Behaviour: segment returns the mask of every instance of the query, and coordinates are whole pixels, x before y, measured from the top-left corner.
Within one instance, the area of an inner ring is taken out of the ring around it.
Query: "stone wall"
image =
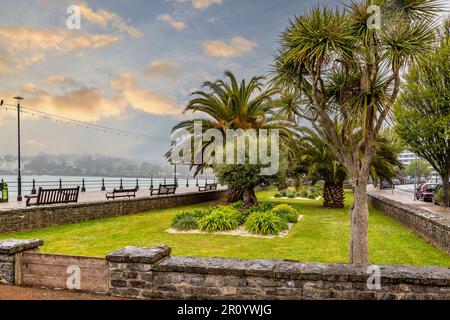
[[[45,242],[37,239],[25,240],[9,239],[0,241],[0,284],[15,284],[15,265],[18,260],[18,255],[25,251],[31,251],[35,250]]]
[[[446,253],[450,254],[450,219],[444,217],[440,215],[432,213],[426,210],[410,206],[374,193],[369,193],[369,201],[374,207],[382,211],[387,215],[406,227],[410,229],[431,243],[445,251]]]
[[[251,260],[181,257],[170,257],[170,247],[159,246],[154,248],[126,247],[107,256],[110,280],[110,295],[142,299],[238,299],[251,300],[284,299],[296,300],[309,299],[450,299],[450,268],[440,267],[384,266],[380,266],[381,288],[370,290],[367,285],[369,266],[361,265],[309,263],[275,260]]]
[[[155,209],[171,208],[178,206],[200,203],[214,200],[225,197],[227,191],[212,191],[210,192],[201,192],[181,194],[169,196],[159,196],[144,198],[104,201],[87,203],[52,205],[54,206],[33,207],[17,209],[0,210],[0,233],[28,230],[80,222],[90,220],[139,213]]]

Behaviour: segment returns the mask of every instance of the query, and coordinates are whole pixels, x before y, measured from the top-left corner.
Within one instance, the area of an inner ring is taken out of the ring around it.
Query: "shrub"
[[[316,199],[319,195],[320,197],[320,190],[316,188],[312,187],[307,190],[307,198],[312,199]]]
[[[287,195],[287,197],[291,199],[295,198],[296,194],[294,191],[290,190],[288,190]]]
[[[249,208],[249,209],[244,212],[244,216],[247,217],[253,213],[258,212],[264,212],[272,210],[275,205],[276,204],[274,204],[270,202],[261,202],[259,205],[259,206]]]
[[[307,198],[308,197],[308,193],[306,189],[304,189],[300,192],[300,196],[303,198]]]
[[[209,232],[226,231],[235,229],[241,225],[241,216],[240,212],[236,209],[231,207],[223,207],[215,210],[210,213],[199,220],[198,224],[201,230]]]
[[[287,229],[287,223],[282,219],[275,214],[271,212],[255,212],[250,215],[245,223],[245,227],[247,231],[254,234],[269,235],[277,235],[283,230]]]
[[[276,198],[281,198],[282,197],[281,193],[277,193],[273,196]]]
[[[236,202],[230,206],[233,208],[239,210],[243,207],[243,201],[242,200],[240,201]]]
[[[281,190],[280,193],[282,197],[286,197],[287,195],[288,190],[284,189],[286,190]]]
[[[205,216],[212,212],[215,208],[208,208],[210,209],[202,210],[198,209],[191,211],[191,215],[197,219],[197,220],[200,219]]]
[[[194,230],[198,228],[198,224],[197,219],[192,216],[188,215],[186,215],[179,218],[175,221],[172,221],[172,227],[178,230]]]
[[[198,220],[209,214],[214,208],[208,208],[210,209],[202,210],[198,209],[191,211],[182,211],[177,214],[172,220],[171,224],[173,228],[181,230],[190,230],[197,229],[198,227]]]
[[[272,212],[281,218],[290,223],[297,223],[299,215],[298,210],[289,205],[285,204],[280,204],[273,208],[271,212]]]

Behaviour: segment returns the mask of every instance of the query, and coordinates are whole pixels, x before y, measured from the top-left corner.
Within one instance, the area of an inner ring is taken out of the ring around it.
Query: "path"
[[[55,290],[36,288],[29,288],[13,286],[4,285],[0,285],[0,300],[124,300],[126,299],[107,296],[97,295],[85,293],[72,292],[64,290]]]
[[[408,205],[414,207],[420,208],[428,211],[434,213],[438,214],[447,218],[450,220],[450,208],[445,208],[435,205],[430,202],[419,201],[414,199],[414,195],[413,191],[409,190],[411,188],[406,188],[403,186],[396,186],[396,189],[394,191],[390,190],[381,190],[377,189],[370,185],[367,189],[371,192],[379,194],[391,199]]]

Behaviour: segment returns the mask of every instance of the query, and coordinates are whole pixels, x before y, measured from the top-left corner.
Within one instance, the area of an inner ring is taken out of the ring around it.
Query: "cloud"
[[[111,117],[118,116],[123,113],[126,107],[126,104],[119,95],[109,99],[99,90],[95,88],[80,88],[68,91],[62,94],[54,95],[46,90],[37,87],[29,82],[22,87],[22,92],[27,93],[26,98],[22,103],[23,107],[28,107],[32,109],[74,119],[81,121],[86,121],[93,122],[98,121],[105,117]],[[23,113],[24,118],[38,119],[40,117],[36,114],[30,114],[28,111]],[[13,96],[2,92],[1,96],[5,97],[6,101],[14,101]]]
[[[101,9],[96,11],[92,10],[86,3],[81,3],[79,5],[83,19],[100,26],[104,28],[111,28],[118,31],[127,33],[131,36],[137,38],[142,37],[142,33],[134,27],[125,23],[121,17],[115,13],[105,10]]]
[[[69,87],[80,87],[81,85],[79,82],[71,78],[67,78],[62,76],[50,76],[40,81],[42,82],[49,85],[57,85],[64,88]]]
[[[45,57],[43,54],[35,53],[28,56],[20,56],[11,48],[6,47],[2,48],[0,44],[0,75],[11,75],[23,70],[29,66],[33,64],[45,61]]]
[[[174,98],[165,96],[157,92],[146,90],[138,86],[133,75],[129,74],[123,74],[110,81],[110,85],[114,90],[118,91],[125,101],[135,109],[151,114],[158,115],[178,115],[182,112],[181,108],[176,106],[176,102]]]
[[[151,63],[151,65],[143,71],[151,79],[161,79],[171,83],[175,82],[180,78],[181,70],[180,65],[175,62],[166,60],[156,60]]]
[[[87,48],[96,49],[103,48],[118,42],[120,38],[113,35],[104,35],[70,32],[65,29],[39,29],[17,26],[15,27],[0,27],[0,41],[8,47],[18,51],[41,50],[47,50],[52,49],[62,53],[68,52],[76,49]]]
[[[222,4],[223,2],[223,0],[192,0],[192,6],[196,9],[205,9],[214,4]]]
[[[223,0],[173,0],[171,1],[176,2],[184,4],[190,3],[194,9],[202,10],[205,9],[214,4],[222,4],[223,2]]]
[[[165,15],[161,15],[157,16],[157,20],[169,23],[172,27],[178,30],[183,30],[187,28],[187,26],[184,22],[178,21],[175,20],[172,16],[168,14],[163,14]]]
[[[41,143],[43,142],[33,139],[27,139],[25,142],[25,143],[27,146],[36,147],[40,149],[42,149],[46,146],[45,145]]]
[[[242,37],[236,36],[228,43],[221,41],[207,41],[203,43],[203,50],[205,54],[215,57],[230,58],[234,57],[239,56],[252,51],[258,44]]]
[[[119,42],[120,38],[113,35],[105,35],[91,34],[80,32],[71,32],[66,29],[39,29],[27,27],[15,26],[5,26],[0,28],[0,74],[11,74],[15,72],[20,71],[33,64],[45,61],[45,51],[53,51],[59,53],[65,53],[76,50],[85,49],[101,49]]]

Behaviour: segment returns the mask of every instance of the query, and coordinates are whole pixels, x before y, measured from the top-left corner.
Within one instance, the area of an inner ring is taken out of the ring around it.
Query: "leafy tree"
[[[429,176],[431,172],[429,165],[426,161],[422,160],[418,160],[416,164],[416,161],[411,162],[406,168],[406,172],[409,176],[414,177],[417,175],[418,180],[424,179],[428,179]]]
[[[450,167],[450,60],[450,43],[447,28],[440,44],[427,58],[411,67],[406,76],[407,82],[399,99],[395,109],[396,131],[407,144],[410,150],[429,162],[443,180],[443,197],[442,206],[450,206],[449,191]],[[449,20],[446,25],[450,25]]]
[[[345,11],[316,8],[307,14],[293,19],[281,36],[281,47],[276,58],[274,84],[284,88],[288,91],[300,94],[304,103],[298,105],[296,112],[301,118],[309,120],[314,129],[325,142],[341,164],[347,169],[354,187],[355,195],[350,211],[351,238],[350,243],[350,261],[354,263],[369,263],[368,242],[368,223],[367,186],[371,167],[376,153],[375,143],[378,135],[391,111],[400,89],[401,79],[401,70],[420,57],[430,49],[435,40],[435,28],[436,14],[440,9],[437,0],[373,0],[353,2]],[[373,28],[368,22],[372,16],[368,9],[372,5],[379,5],[381,9],[382,23],[381,28]]]

